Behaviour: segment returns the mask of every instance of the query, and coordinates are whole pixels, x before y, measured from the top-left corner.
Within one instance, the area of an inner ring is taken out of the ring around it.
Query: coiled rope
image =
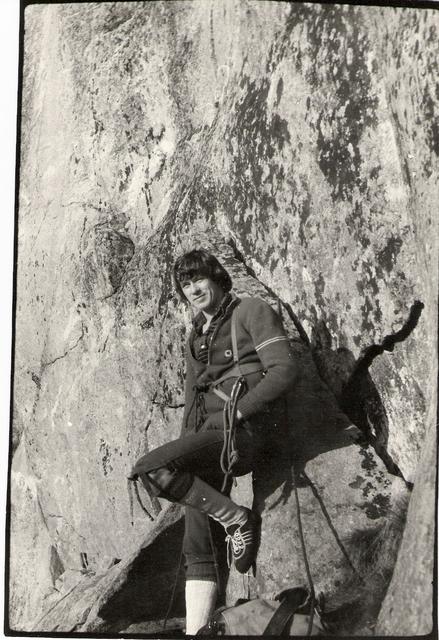
[[[238,409],[237,404],[240,397],[245,388],[246,384],[244,376],[240,376],[236,380],[232,388],[230,398],[225,402],[223,410],[223,420],[224,440],[220,458],[220,462],[221,468],[224,474],[224,478],[221,491],[224,492],[227,486],[229,478],[233,473],[233,467],[238,460],[238,453],[236,445],[237,411]]]

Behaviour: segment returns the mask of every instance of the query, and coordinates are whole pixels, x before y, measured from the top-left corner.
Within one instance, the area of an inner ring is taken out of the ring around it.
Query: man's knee
[[[176,470],[172,470],[167,467],[161,467],[144,473],[145,479],[151,488],[154,495],[171,500],[178,501],[182,499],[187,493],[193,482],[193,475],[190,473]]]
[[[186,580],[190,579],[207,580],[216,582],[217,576],[213,556],[206,560],[201,560],[197,557],[190,556],[186,555],[185,568]]]

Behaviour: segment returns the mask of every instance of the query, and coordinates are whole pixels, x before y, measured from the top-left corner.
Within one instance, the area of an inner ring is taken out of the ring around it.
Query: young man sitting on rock
[[[257,513],[235,503],[228,497],[231,487],[231,475],[238,476],[250,473],[277,445],[282,449],[285,430],[284,397],[295,384],[296,368],[280,318],[267,303],[257,298],[239,298],[231,293],[232,282],[228,273],[215,257],[203,250],[193,250],[177,259],[174,268],[175,286],[183,301],[191,305],[195,313],[186,353],[187,362],[184,419],[181,437],[146,454],[134,466],[133,475],[148,483],[160,497],[185,505],[185,533],[183,546],[186,570],[186,634],[192,635],[205,625],[215,607],[217,591],[217,576],[209,517],[219,522],[224,527],[231,556],[237,572],[245,573],[255,563],[260,537],[260,518]]]

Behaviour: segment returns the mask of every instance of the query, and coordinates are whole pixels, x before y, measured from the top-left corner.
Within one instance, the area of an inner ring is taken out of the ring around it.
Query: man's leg
[[[220,457],[224,441],[223,432],[219,430],[211,430],[209,431],[193,433],[165,444],[147,453],[138,460],[132,471],[132,475],[141,475],[151,470],[170,465],[174,470],[188,471],[208,481],[211,476],[216,477],[223,476],[220,464]],[[240,455],[234,471],[234,475],[243,475],[251,471],[255,454],[255,446],[253,437],[243,429],[237,429],[237,448]]]
[[[208,622],[215,608],[218,590],[217,575],[215,564],[215,550],[212,545],[209,528],[210,524],[207,515],[191,507],[185,507],[185,532],[183,544],[183,551],[185,556],[186,578],[185,596],[186,608],[186,634],[193,635]]]
[[[152,484],[154,492],[159,496],[197,509],[206,513],[226,527],[244,524],[248,517],[248,510],[235,504],[228,496],[218,491],[223,475],[220,463],[220,458],[223,445],[223,433],[213,429],[212,431],[195,433],[164,445],[144,456],[137,464],[134,471],[146,483]],[[242,475],[252,470],[253,444],[250,436],[243,430],[237,436],[238,451],[242,451],[236,466],[236,475]]]
[[[194,635],[204,626],[208,623],[215,609],[217,594],[217,585],[215,580],[202,579],[204,580],[186,578],[185,591],[186,615],[186,635]]]
[[[198,509],[222,523],[225,528],[235,524],[243,524],[247,518],[247,511],[237,505],[226,496],[217,490],[221,486],[223,475],[220,464],[220,456],[223,444],[223,433],[221,431],[200,432],[166,444],[145,455],[136,465],[134,472],[146,483],[151,484],[155,495]],[[244,472],[248,472],[251,467],[251,458],[248,454]],[[246,452],[251,451],[251,444],[244,435]]]
[[[222,475],[220,456],[223,445],[223,434],[219,431],[213,430],[189,435],[160,447],[141,458],[133,470],[133,475],[139,475],[144,482],[152,484],[157,495],[201,511],[221,523],[226,530],[232,549],[235,566],[240,573],[245,573],[253,563],[259,543],[259,517],[249,510],[234,503],[230,498],[218,491],[215,487]],[[254,445],[251,434],[240,428],[237,432],[237,449],[240,454],[236,469],[236,475],[242,475],[251,471]]]
[[[228,533],[227,537],[232,547],[236,568],[244,574],[254,561],[259,543],[259,518],[247,509],[237,505],[217,489],[222,486],[223,475],[220,463],[220,457],[223,446],[223,434],[219,431],[209,431],[190,435],[162,446],[140,459],[133,470],[133,475],[139,475],[143,481],[152,484],[155,494],[186,505],[185,536],[183,549],[186,560],[186,620],[187,634],[194,634],[207,623],[215,607],[217,592],[214,550],[211,542],[209,516],[221,523]],[[237,447],[241,454],[236,469],[236,475],[242,475],[251,471],[254,445],[251,436],[243,430],[237,435]]]

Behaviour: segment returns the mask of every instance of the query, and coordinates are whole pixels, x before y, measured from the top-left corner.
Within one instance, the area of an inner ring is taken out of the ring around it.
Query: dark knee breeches
[[[148,483],[156,495],[177,502],[182,500],[191,486],[195,475],[220,491],[224,476],[219,462],[224,440],[222,430],[212,430],[190,434],[161,446],[140,458],[133,470],[133,474],[137,474],[143,482]],[[185,507],[185,531],[183,545],[187,578],[214,579],[216,575],[214,563],[214,551],[212,547],[210,526],[213,530],[215,523],[203,513],[191,507]],[[234,475],[243,475],[250,472],[253,468],[256,457],[256,450],[253,436],[243,428],[238,428],[236,442],[239,458],[234,470]]]

